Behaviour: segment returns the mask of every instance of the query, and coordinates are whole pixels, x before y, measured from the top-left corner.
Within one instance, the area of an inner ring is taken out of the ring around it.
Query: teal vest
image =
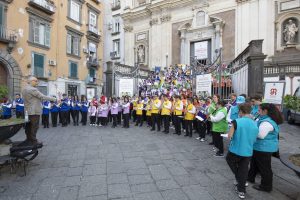
[[[277,152],[278,150],[279,141],[278,140],[279,131],[279,127],[270,117],[266,116],[261,116],[258,122],[258,128],[262,122],[268,122],[272,125],[274,129],[273,131],[268,133],[266,137],[264,139],[260,139],[258,137],[256,141],[254,144],[254,150],[258,151],[267,152]]]
[[[239,108],[237,104],[236,106],[232,106],[230,109],[230,118],[232,121],[237,119],[238,117],[239,119],[239,114],[238,116],[239,112]]]
[[[220,112],[224,113],[225,116],[221,121],[217,122],[213,122],[212,125],[212,131],[214,132],[223,133],[227,131],[228,129],[228,124],[226,120],[227,111],[225,107],[222,108],[216,111],[214,115],[212,116],[215,116]]]
[[[229,146],[229,151],[237,155],[245,157],[251,157],[253,153],[253,146],[257,138],[258,133],[259,131],[256,122],[248,117],[244,117],[236,119],[237,128],[234,133]]]
[[[250,114],[255,118],[259,116],[259,106],[258,105],[254,105],[253,104],[252,109]]]

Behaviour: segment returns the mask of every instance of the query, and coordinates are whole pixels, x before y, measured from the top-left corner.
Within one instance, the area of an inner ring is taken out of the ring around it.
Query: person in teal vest
[[[258,128],[255,121],[252,118],[250,114],[251,110],[251,103],[244,103],[239,105],[239,118],[232,121],[232,125],[229,131],[228,136],[230,140],[229,149],[228,153],[226,157],[226,160],[228,164],[235,176],[235,183],[239,198],[244,199],[246,191],[246,182],[248,174],[248,165],[250,161],[251,157],[253,153],[253,146],[256,140],[258,133]]]
[[[261,176],[261,181],[260,185],[253,185],[253,188],[257,190],[262,191],[268,192],[272,191],[272,183],[273,175],[271,165],[271,158],[273,153],[278,151],[279,141],[278,137],[279,135],[279,124],[283,124],[283,118],[280,112],[274,104],[264,103],[260,105],[259,110],[260,117],[259,118],[258,125],[259,131],[257,139],[255,143],[254,142],[254,147],[253,156],[250,163],[250,168],[248,174],[248,181],[254,183],[255,179],[257,173],[260,172]]]
[[[229,110],[228,112],[227,119],[228,123],[230,123],[234,120],[236,120],[239,116],[239,105],[245,103],[245,98],[242,96],[238,96],[236,99],[235,104],[236,102],[236,105],[232,105]]]
[[[253,95],[255,96],[251,97],[251,101],[252,107],[251,114],[253,118],[254,119],[256,120],[259,116],[259,106],[262,102],[262,96],[260,95]]]
[[[218,150],[215,155],[217,157],[224,157],[223,153],[224,153],[223,141],[223,137],[220,135],[223,134],[227,131],[228,127],[228,124],[226,120],[227,111],[226,106],[225,108],[226,102],[223,100],[219,100],[216,105],[216,109],[213,113],[209,115],[210,120],[212,123],[212,134],[214,145],[214,151]]]

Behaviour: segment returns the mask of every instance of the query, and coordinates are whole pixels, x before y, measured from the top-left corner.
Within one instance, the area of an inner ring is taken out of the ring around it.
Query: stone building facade
[[[121,15],[124,21],[125,39],[125,55],[126,59],[125,64],[132,66],[137,63],[141,66],[153,70],[156,65],[163,68],[171,64],[190,64],[193,57],[197,56],[197,59],[206,64],[214,61],[220,49],[222,49],[222,62],[227,64],[244,51],[250,41],[255,40],[263,40],[262,51],[266,56],[265,61],[265,80],[279,80],[279,74],[276,70],[284,72],[281,76],[287,75],[285,78],[287,88],[293,87],[290,91],[286,90],[286,93],[293,93],[298,84],[299,65],[299,29],[299,16],[300,0],[270,0],[266,1],[252,0],[226,0],[222,1],[212,0],[125,0],[125,8]],[[290,27],[294,27],[295,31],[294,36],[286,36],[287,23],[291,23]],[[287,77],[292,75],[292,79]],[[274,72],[271,73],[271,67]]]
[[[103,44],[101,36],[103,24],[103,4],[98,0],[30,0],[26,1],[12,0],[0,0],[1,27],[0,40],[0,84],[8,86],[10,98],[16,93],[21,92],[22,87],[25,83],[26,79],[30,74],[38,77],[39,81],[39,89],[44,93],[50,95],[55,95],[59,97],[64,93],[71,95],[101,95],[103,83],[101,62],[103,59]]]

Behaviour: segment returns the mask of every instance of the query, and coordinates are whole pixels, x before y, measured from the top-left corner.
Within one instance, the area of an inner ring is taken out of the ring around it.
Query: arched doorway
[[[22,77],[20,68],[17,62],[12,56],[10,53],[5,50],[1,49],[0,50],[0,85],[4,85],[8,87],[9,94],[8,97],[12,99],[14,98],[14,94],[16,93],[20,93],[21,91],[21,77]]]
[[[5,67],[1,62],[0,65],[0,86],[6,86],[7,88],[8,84],[8,75],[7,71]]]

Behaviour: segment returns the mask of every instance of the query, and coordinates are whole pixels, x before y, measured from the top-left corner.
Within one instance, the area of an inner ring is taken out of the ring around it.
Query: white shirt
[[[194,114],[196,113],[196,109],[194,105],[192,108],[193,109],[188,111],[188,112]]]
[[[180,105],[181,106],[174,108],[177,110],[182,111],[183,109],[183,104],[181,100]]]
[[[264,139],[267,135],[268,133],[273,131],[274,129],[274,128],[269,122],[265,121],[266,122],[262,122],[259,127],[259,131],[258,136],[259,139]]]
[[[218,122],[222,120],[225,116],[226,115],[222,112],[218,112],[215,116],[211,115],[210,116],[211,122]]]

